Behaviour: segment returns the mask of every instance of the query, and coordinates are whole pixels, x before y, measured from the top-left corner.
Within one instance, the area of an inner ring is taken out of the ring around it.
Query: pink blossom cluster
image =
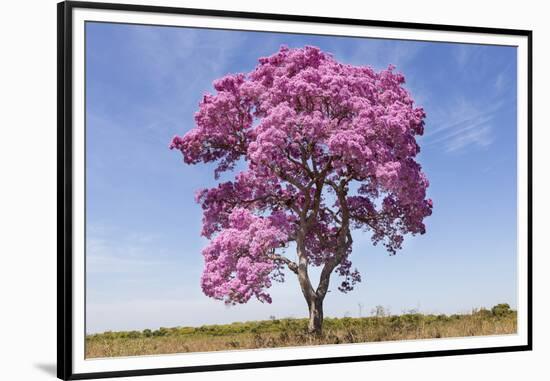
[[[283,213],[277,212],[268,217],[260,217],[243,208],[236,208],[229,214],[227,227],[214,237],[203,251],[205,262],[205,269],[201,278],[201,285],[204,293],[211,297],[225,301],[230,304],[247,302],[254,295],[259,301],[271,302],[271,297],[264,291],[271,286],[271,273],[279,268],[270,255],[274,248],[285,246],[290,231],[290,227]]]

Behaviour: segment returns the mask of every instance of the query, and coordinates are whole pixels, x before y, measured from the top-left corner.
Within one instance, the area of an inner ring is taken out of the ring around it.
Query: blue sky
[[[203,94],[212,90],[212,81],[228,73],[252,71],[259,57],[273,54],[283,44],[293,47],[314,45],[333,54],[340,62],[384,68],[391,63],[404,74],[413,97],[427,111],[426,134],[418,140],[422,148],[419,159],[430,181],[429,195],[434,201],[434,214],[427,219],[427,235],[406,238],[403,250],[391,258],[381,247],[373,247],[367,233],[355,233],[352,260],[361,272],[363,281],[352,293],[330,292],[325,300],[325,316],[351,316],[366,315],[378,304],[389,308],[394,314],[414,308],[427,313],[454,313],[504,302],[516,307],[516,48],[508,47],[353,38],[92,23],[86,23],[86,186],[87,332],[223,323],[277,317],[305,317],[307,308],[293,274],[287,275],[287,282],[272,287],[273,304],[251,303],[230,307],[202,295],[199,280],[204,262],[200,253],[207,241],[200,236],[202,210],[194,201],[195,190],[216,185],[211,165],[186,166],[178,152],[168,150],[169,139],[193,128],[193,115]]]

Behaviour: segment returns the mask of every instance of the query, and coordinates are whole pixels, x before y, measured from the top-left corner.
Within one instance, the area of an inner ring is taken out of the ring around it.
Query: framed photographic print
[[[102,3],[61,2],[58,11],[58,378],[76,379],[172,373],[530,350],[532,346],[531,178],[532,32],[519,30]]]

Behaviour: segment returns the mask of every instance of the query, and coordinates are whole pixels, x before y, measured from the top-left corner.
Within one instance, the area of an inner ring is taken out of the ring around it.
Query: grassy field
[[[468,314],[444,315],[428,315],[416,313],[388,316],[382,312],[375,316],[360,318],[324,318],[323,336],[317,337],[307,334],[307,319],[274,319],[264,321],[240,322],[224,325],[207,325],[199,327],[179,327],[154,330],[115,332],[88,335],[86,339],[86,358],[126,356],[245,349],[309,345],[372,342],[402,340],[513,334],[517,331],[517,312],[510,309],[505,303],[494,307],[490,310],[484,309],[475,310]]]

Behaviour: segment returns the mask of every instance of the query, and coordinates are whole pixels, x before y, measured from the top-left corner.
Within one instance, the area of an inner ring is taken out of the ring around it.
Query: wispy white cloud
[[[446,143],[446,152],[453,152],[464,148],[470,145],[475,145],[479,147],[487,147],[493,142],[492,129],[492,125],[483,125],[478,128],[474,129],[469,129],[465,131],[461,131],[458,135]]]
[[[471,45],[465,44],[457,44],[456,46],[455,44],[454,54],[455,60],[459,68],[463,68],[467,66],[471,60],[474,55],[475,50],[473,50]]]
[[[161,246],[155,243],[160,238],[152,234],[146,234],[135,232],[126,232],[122,230],[95,224],[88,228],[86,243],[86,271],[91,274],[130,273],[139,273],[152,270],[154,268],[160,268],[172,265],[174,261],[167,258],[165,249],[156,249]]]
[[[495,84],[494,84],[496,92],[502,92],[506,86],[507,78],[504,74],[505,73],[499,73],[495,81]]]
[[[488,69],[483,63],[487,61],[488,57],[491,53],[482,45],[476,45],[461,43],[457,44],[454,44],[453,54],[457,68],[462,71],[464,75],[481,75],[485,74],[483,69]]]
[[[494,89],[497,94],[503,94],[508,91],[516,91],[510,88],[511,84],[511,78],[513,74],[512,71],[513,65],[508,64],[504,69],[497,74],[494,83]]]
[[[138,273],[143,272],[150,271],[152,267],[165,266],[169,266],[171,262],[165,261],[152,260],[149,258],[128,258],[119,256],[105,255],[90,255],[87,259],[87,273],[92,274],[96,273],[105,275],[106,274]]]
[[[114,120],[104,116],[112,113],[112,104],[125,111],[116,114],[118,121],[123,127],[132,126],[131,133],[141,135],[150,143],[166,147],[174,134],[190,128],[193,124],[192,116],[204,92],[208,90],[213,80],[227,73],[228,63],[235,59],[246,39],[246,35],[235,33],[227,33],[223,35],[223,44],[217,43],[220,37],[219,33],[190,28],[136,27],[128,27],[124,35],[125,43],[120,49],[124,51],[121,55],[127,54],[138,59],[134,60],[131,66],[133,80],[139,79],[141,91],[147,92],[142,101],[131,97],[126,93],[121,93],[124,87],[94,78],[94,86],[102,88],[101,94],[107,94],[94,103],[93,109],[88,111],[92,122],[98,121],[105,125],[114,124]]]
[[[181,95],[188,94],[189,90],[202,83],[206,78],[209,82],[214,78],[226,74],[227,63],[239,50],[245,40],[245,36],[241,34],[226,33],[223,37],[224,44],[220,44],[215,41],[221,37],[213,32],[206,32],[191,28],[179,28],[169,31],[164,28],[136,28],[131,35],[130,43],[134,52],[143,60],[141,65],[148,80],[156,84],[161,91],[167,86],[177,86],[181,91]],[[197,62],[198,57],[208,58]]]
[[[352,52],[341,52],[338,43],[334,41],[334,51],[345,62],[356,65],[368,65],[378,70],[386,68],[391,64],[396,66],[397,70],[401,71],[419,54],[422,49],[423,44],[416,42],[390,42],[380,39],[368,40],[354,48]]]
[[[516,90],[510,88],[512,83],[510,79],[512,66],[508,65],[502,70],[484,75],[491,75],[494,79],[491,87],[491,81],[483,93],[487,94],[482,98],[475,96],[466,97],[462,95],[456,95],[450,94],[448,99],[439,101],[441,106],[435,111],[434,115],[430,115],[429,126],[424,136],[424,144],[428,146],[440,146],[448,153],[462,151],[470,147],[485,148],[489,147],[495,140],[495,120],[508,104],[510,99],[509,92]],[[469,72],[463,75],[471,76],[471,61],[483,58],[477,49],[467,48],[460,45],[455,51],[458,66]]]
[[[491,120],[494,114],[502,106],[502,102],[497,102],[486,107],[482,107],[478,104],[470,100],[463,98],[457,98],[454,102],[450,102],[451,107],[441,111],[434,117],[435,119],[431,124],[435,126],[424,135],[426,137],[440,136],[446,133],[448,137],[454,136],[457,132],[463,128],[473,128],[481,123],[485,123]],[[437,138],[432,142],[440,142],[442,138]]]
[[[452,108],[444,110],[434,117],[431,123],[434,128],[430,130],[425,134],[424,141],[424,145],[431,146],[441,146],[445,151],[450,152],[459,151],[471,146],[482,148],[488,147],[493,141],[493,128],[494,120],[503,104],[503,101],[496,101],[488,104],[484,103],[482,104],[463,98],[461,98],[452,103]]]

